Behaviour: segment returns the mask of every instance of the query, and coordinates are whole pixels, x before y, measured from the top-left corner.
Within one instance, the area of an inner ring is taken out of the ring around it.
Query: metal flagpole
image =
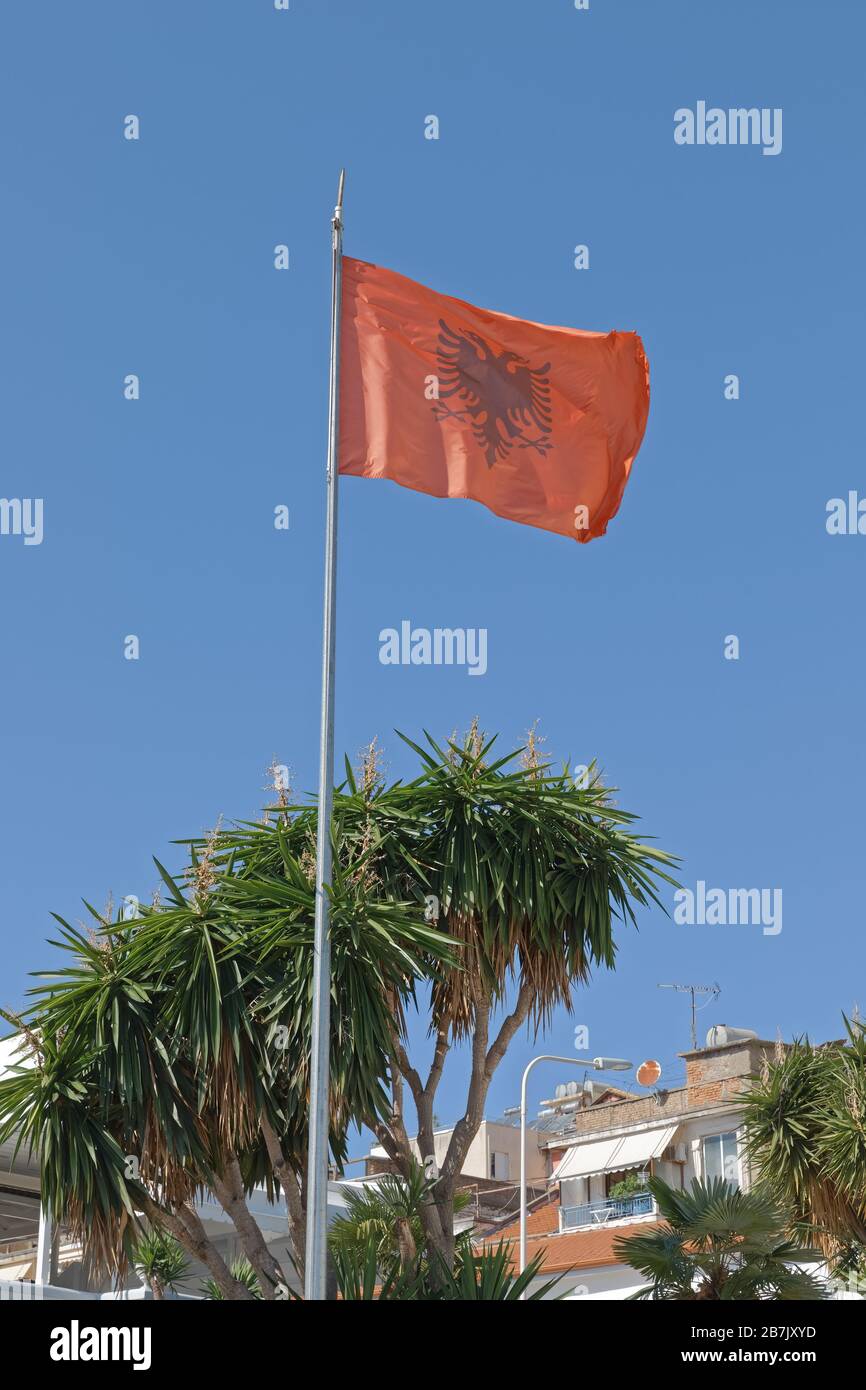
[[[340,317],[342,282],[342,207],[345,171],[341,170],[337,202],[332,219],[332,283],[327,470],[327,509],[325,555],[322,689],[318,802],[311,1058],[306,1208],[305,1299],[325,1301],[329,1146],[329,1116],[330,974],[329,903],[326,887],[331,877],[331,828],[333,793],[333,749],[337,530]]]

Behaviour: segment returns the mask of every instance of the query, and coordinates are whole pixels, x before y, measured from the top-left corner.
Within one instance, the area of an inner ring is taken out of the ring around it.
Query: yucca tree
[[[845,1020],[846,1040],[817,1047],[802,1040],[779,1050],[744,1096],[747,1153],[755,1176],[792,1215],[794,1220],[837,1266],[862,1265],[866,1239],[866,1030],[861,1022]]]
[[[390,1112],[370,1124],[400,1174],[408,1180],[418,1159],[433,1156],[434,1105],[448,1054],[456,1041],[469,1043],[470,1069],[465,1106],[422,1213],[426,1243],[450,1269],[454,1259],[454,1199],[466,1154],[482,1120],[491,1079],[521,1027],[540,1028],[558,1005],[571,1009],[573,988],[586,981],[593,965],[612,969],[616,954],[615,923],[634,923],[635,907],[657,902],[660,881],[671,883],[672,857],[641,842],[633,832],[634,816],[613,805],[610,792],[593,772],[585,786],[541,761],[534,735],[525,747],[499,757],[474,724],[467,737],[440,745],[427,734],[425,747],[403,738],[420,760],[421,772],[413,781],[385,784],[373,748],[358,779],[346,763],[346,780],[334,797],[334,821],[341,848],[340,870],[386,902],[413,900],[453,950],[451,962],[438,972],[423,1006],[434,1042],[433,1061],[424,1071],[409,1055],[404,1014],[406,1000],[393,995],[389,1062]],[[269,824],[237,826],[220,835],[216,848],[254,901],[261,882],[280,877],[282,856],[287,850],[314,875],[316,808],[283,801]],[[410,1140],[405,1110],[404,1088],[408,1087],[417,1116],[417,1149]]]
[[[253,1300],[261,1300],[262,1296],[259,1279],[254,1268],[247,1259],[242,1257],[233,1261],[230,1267],[232,1278],[239,1284],[246,1289]],[[221,1287],[214,1279],[208,1279],[202,1286],[202,1294],[207,1301],[222,1301],[225,1297]]]
[[[478,1252],[470,1246],[458,1247],[458,1256],[453,1274],[444,1269],[443,1275],[432,1288],[430,1298],[448,1301],[542,1301],[556,1296],[553,1292],[559,1282],[558,1275],[531,1289],[532,1285],[542,1271],[544,1255],[536,1254],[520,1273],[514,1273],[511,1248],[501,1243]]]
[[[630,1298],[668,1301],[819,1300],[828,1296],[818,1279],[795,1266],[816,1258],[816,1253],[788,1238],[786,1216],[766,1194],[755,1190],[744,1192],[721,1179],[693,1181],[689,1190],[676,1190],[655,1176],[647,1183],[665,1223],[661,1228],[618,1237],[613,1244],[616,1258],[631,1265],[648,1280],[648,1285]]]
[[[417,1164],[408,1180],[396,1175],[384,1175],[359,1190],[346,1192],[348,1215],[334,1219],[328,1234],[340,1295],[348,1301],[499,1301],[536,1300],[549,1297],[558,1279],[551,1280],[529,1292],[541,1268],[542,1256],[535,1257],[521,1274],[513,1272],[511,1251],[503,1244],[475,1252],[470,1231],[464,1232],[456,1242],[453,1270],[437,1251],[427,1255],[423,1250],[421,1212],[433,1184]],[[455,1210],[462,1210],[469,1204],[469,1195],[463,1192],[456,1195]]]
[[[331,1251],[362,1255],[365,1268],[369,1249],[375,1249],[377,1266],[386,1267],[396,1258],[404,1272],[416,1268],[424,1242],[424,1232],[421,1214],[424,1203],[428,1201],[435,1181],[426,1178],[423,1170],[416,1163],[407,1179],[399,1175],[385,1174],[359,1188],[344,1190],[346,1214],[336,1216],[329,1227],[328,1240]],[[466,1209],[472,1201],[468,1192],[458,1192],[455,1197],[455,1215]]]
[[[542,1269],[542,1256],[536,1254],[521,1273],[514,1273],[509,1250],[500,1246],[475,1253],[469,1241],[457,1244],[453,1269],[436,1253],[431,1264],[424,1262],[405,1268],[395,1256],[383,1263],[377,1260],[374,1245],[337,1247],[334,1252],[339,1294],[345,1301],[538,1301],[552,1297],[558,1277],[530,1289]]]
[[[102,1269],[121,1270],[145,1222],[174,1235],[189,1255],[204,1262],[225,1298],[250,1298],[208,1239],[194,1207],[197,1195],[207,1188],[228,1212],[265,1299],[283,1296],[282,1273],[249,1211],[247,1195],[258,1183],[286,1195],[291,1249],[300,1273],[303,1258],[316,827],[315,805],[293,805],[282,789],[260,823],[239,825],[191,844],[191,869],[179,882],[159,866],[167,896],[128,922],[95,912],[92,935],[59,921],[69,966],[46,975],[22,1021],[33,1064],[0,1083],[0,1133],[40,1152],[46,1205],[83,1240],[90,1260]],[[611,969],[615,959],[614,924],[634,922],[634,907],[654,902],[672,861],[634,836],[632,815],[618,809],[596,776],[585,786],[541,763],[535,741],[499,759],[475,726],[463,741],[408,743],[422,763],[414,781],[386,784],[371,753],[357,778],[349,765],[334,802],[331,898],[332,1012],[330,1067],[331,1148],[339,1164],[352,1123],[371,1127],[405,1180],[433,1153],[434,1104],[449,1051],[457,1040],[471,1044],[466,1106],[420,1211],[430,1269],[454,1269],[453,1203],[466,1153],[480,1125],[491,1080],[519,1028],[541,1026],[597,965]],[[434,1040],[433,1062],[423,1075],[408,1053],[405,1015],[416,1006],[425,1011]],[[413,1147],[403,1112],[407,1085],[417,1112],[418,1147]]]
[[[177,1240],[160,1229],[156,1228],[147,1232],[138,1242],[134,1249],[133,1256],[135,1267],[148,1284],[155,1300],[163,1300],[166,1290],[176,1292],[178,1284],[183,1282],[188,1275],[190,1262],[183,1248]]]
[[[128,922],[92,911],[96,926],[89,934],[61,921],[60,947],[70,964],[44,975],[21,1026],[29,1056],[20,1068],[0,1083],[0,1134],[41,1155],[43,1201],[82,1243],[89,1263],[102,1272],[121,1273],[145,1226],[173,1235],[189,1255],[204,1262],[224,1298],[251,1298],[250,1288],[227,1268],[195,1212],[196,1196],[207,1188],[226,1211],[265,1298],[284,1297],[283,1274],[249,1211],[247,1195],[258,1182],[285,1191],[299,1264],[302,1256],[314,895],[308,874],[280,842],[280,874],[257,879],[255,893],[236,881],[231,864],[214,873],[209,848],[194,854],[186,881],[178,882],[159,866],[169,897]],[[346,877],[338,870],[331,885],[332,941],[331,1145],[336,1156],[344,1153],[348,1126],[389,1112],[385,1088],[393,1016],[444,944],[414,906],[369,895],[362,876]]]

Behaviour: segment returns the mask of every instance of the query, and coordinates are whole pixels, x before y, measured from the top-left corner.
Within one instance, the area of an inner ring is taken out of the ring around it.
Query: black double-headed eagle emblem
[[[548,372],[550,364],[533,369],[527,359],[508,349],[497,350],[472,330],[453,330],[441,318],[437,353],[439,398],[432,405],[437,420],[451,419],[470,426],[475,440],[484,452],[488,468],[506,457],[514,447],[532,450],[544,458],[552,448],[552,418]]]

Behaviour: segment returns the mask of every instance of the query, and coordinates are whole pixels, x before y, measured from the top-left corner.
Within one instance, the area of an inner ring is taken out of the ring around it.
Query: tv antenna
[[[706,1007],[718,997],[721,992],[721,987],[716,983],[711,985],[667,983],[657,985],[660,988],[689,993],[691,997],[691,1042],[692,1050],[697,1050],[696,1014],[698,1011],[696,1003],[697,994],[705,994],[710,996],[702,1007]]]

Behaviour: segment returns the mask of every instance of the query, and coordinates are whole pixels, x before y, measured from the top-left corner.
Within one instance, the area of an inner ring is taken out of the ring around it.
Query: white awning
[[[624,1137],[611,1165],[616,1170],[642,1167],[651,1160],[658,1158],[671,1143],[678,1126],[674,1125],[667,1127],[629,1135]]]
[[[609,1160],[622,1143],[621,1137],[576,1144],[568,1149],[552,1174],[551,1181],[559,1181],[570,1178],[583,1177],[606,1171],[615,1166]]]
[[[659,1157],[671,1142],[678,1126],[672,1125],[618,1137],[576,1144],[567,1150],[551,1176],[551,1181],[560,1181],[572,1178],[593,1176],[601,1173],[645,1166],[651,1160]]]

